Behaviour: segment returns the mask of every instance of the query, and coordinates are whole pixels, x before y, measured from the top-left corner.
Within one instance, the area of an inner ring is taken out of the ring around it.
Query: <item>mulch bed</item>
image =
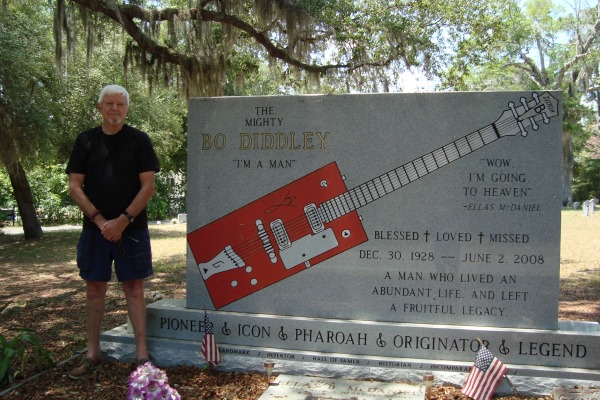
[[[70,399],[120,400],[125,398],[129,375],[133,370],[133,366],[121,363],[114,363],[106,364],[90,376],[76,381],[69,379],[67,375],[70,369],[77,364],[77,360],[73,360],[46,372],[34,379],[23,384],[4,396],[3,399],[25,399],[29,400]],[[183,399],[230,400],[249,400],[258,399],[268,387],[264,374],[256,372],[249,373],[231,372],[224,372],[195,367],[183,366],[165,369],[169,379],[169,384],[176,389]],[[458,388],[446,386],[432,387],[430,394],[426,400],[469,400],[467,396],[463,395]],[[537,398],[518,396],[507,396],[503,400],[551,400],[550,396]]]
[[[50,399],[82,399],[121,400],[125,398],[129,376],[133,370],[133,365],[121,363],[107,363],[99,370],[84,378],[75,381],[68,378],[68,371],[78,364],[78,358],[39,375],[35,378],[22,384],[3,397],[3,399],[29,399],[33,400]],[[212,371],[195,367],[179,366],[165,370],[169,378],[169,384],[176,389],[183,399],[258,399],[267,387],[264,375],[257,373],[244,373]]]

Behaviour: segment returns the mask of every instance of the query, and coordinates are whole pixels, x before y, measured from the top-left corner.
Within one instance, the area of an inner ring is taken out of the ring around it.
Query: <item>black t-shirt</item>
[[[145,133],[125,124],[120,131],[112,135],[104,134],[100,126],[80,133],[76,140],[65,173],[77,173],[85,175],[84,192],[96,207],[108,219],[116,218],[128,207],[141,188],[139,173],[153,171],[158,172],[160,168],[158,160],[152,146],[149,136]],[[146,227],[148,221],[145,208],[128,228]],[[84,217],[84,228],[96,227],[92,222]]]

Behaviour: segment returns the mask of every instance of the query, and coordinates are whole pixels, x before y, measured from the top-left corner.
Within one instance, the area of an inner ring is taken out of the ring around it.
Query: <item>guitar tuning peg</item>
[[[550,119],[548,117],[545,112],[542,112],[541,114],[543,118],[543,121],[545,124],[549,124],[550,123]]]
[[[539,128],[539,126],[533,117],[528,118],[530,119],[531,125],[534,131],[537,131]],[[529,111],[529,107],[527,103],[527,99],[523,97],[522,96],[520,100],[522,104],[525,111]],[[536,92],[533,96],[534,97],[534,101],[538,104],[539,104],[539,99]],[[522,135],[525,136],[527,135]]]
[[[543,106],[541,105],[537,107],[536,106],[536,110],[542,117],[543,121],[545,124],[549,124],[550,123],[550,119],[547,115],[545,110],[547,109]]]
[[[519,115],[517,111],[516,110],[514,102],[509,102],[508,104],[517,123],[522,136],[526,137],[528,132],[525,129],[523,125],[519,119]]]
[[[539,126],[533,117],[530,117],[531,125],[534,131],[537,131],[539,128]]]

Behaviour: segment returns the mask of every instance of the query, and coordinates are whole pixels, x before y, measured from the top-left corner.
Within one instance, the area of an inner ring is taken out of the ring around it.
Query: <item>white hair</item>
[[[129,104],[129,95],[126,89],[120,85],[112,84],[113,85],[108,85],[103,88],[100,93],[98,101],[98,104],[101,104],[105,96],[109,94],[120,94],[124,96],[126,100],[126,105],[128,108]]]

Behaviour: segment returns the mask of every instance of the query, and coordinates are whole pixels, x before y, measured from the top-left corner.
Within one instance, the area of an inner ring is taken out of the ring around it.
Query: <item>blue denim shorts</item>
[[[149,231],[145,229],[127,230],[123,233],[121,240],[115,243],[106,240],[97,229],[83,229],[77,247],[77,264],[80,271],[80,276],[85,280],[90,280],[106,282],[110,281],[112,277],[112,266],[114,261],[115,272],[119,282],[148,278],[152,273],[152,258]]]

